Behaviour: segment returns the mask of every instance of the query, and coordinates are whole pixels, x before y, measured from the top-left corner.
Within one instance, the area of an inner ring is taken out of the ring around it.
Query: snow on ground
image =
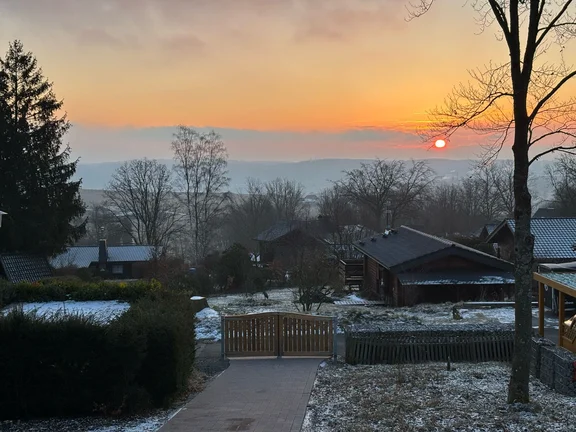
[[[385,325],[392,323],[407,323],[427,325],[438,324],[488,323],[492,322],[509,323],[514,323],[514,311],[513,307],[489,308],[465,308],[459,309],[462,319],[458,320],[454,319],[452,310],[455,305],[451,303],[437,304],[423,304],[410,307],[397,308],[378,306],[352,305],[338,305],[326,303],[321,306],[319,310],[313,309],[312,313],[316,314],[337,317],[338,333],[342,333],[346,325],[353,324]],[[234,294],[207,298],[210,308],[224,315],[231,315],[270,312],[300,312],[295,302],[295,289],[285,288],[267,291],[268,298],[260,293],[249,296],[242,294]],[[199,319],[197,331],[204,339],[218,341],[220,337],[220,318],[215,315],[205,317],[197,315]],[[558,323],[556,319],[546,317],[545,324],[547,328],[558,328]],[[346,297],[353,300],[361,299],[355,294],[351,294]],[[533,308],[533,317],[538,317],[538,310]]]
[[[512,432],[572,432],[576,423],[576,399],[555,393],[536,380],[531,383],[531,405],[509,405],[505,403],[510,370],[509,366],[501,363],[453,364],[453,370],[447,372],[445,364],[352,366],[341,363],[324,363],[317,375],[304,422],[303,432],[362,432],[366,431],[417,432],[424,431],[489,432],[503,431]]]
[[[15,308],[22,308],[25,313],[35,313],[39,316],[52,317],[71,315],[75,315],[92,316],[97,322],[106,323],[121,315],[129,309],[130,305],[127,303],[115,301],[84,301],[80,302],[72,301],[65,301],[63,302],[49,302],[27,303],[13,304],[6,307],[1,313],[6,313]]]
[[[166,410],[158,411],[151,415],[146,417],[118,418],[88,417],[65,419],[54,418],[41,420],[34,420],[18,422],[4,421],[0,421],[0,431],[11,432],[44,432],[48,431],[71,432],[155,432],[167,422],[177,411],[177,409]]]
[[[205,308],[196,314],[197,321],[196,328],[196,340],[204,340],[219,341],[221,336],[221,321],[220,314],[212,308]]]

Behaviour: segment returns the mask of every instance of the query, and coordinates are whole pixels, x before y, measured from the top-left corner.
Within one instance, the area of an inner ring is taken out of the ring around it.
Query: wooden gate
[[[222,317],[222,355],[230,357],[275,356],[331,356],[336,354],[335,333],[336,329],[334,317],[317,316],[295,313],[269,312],[266,313],[226,316]]]

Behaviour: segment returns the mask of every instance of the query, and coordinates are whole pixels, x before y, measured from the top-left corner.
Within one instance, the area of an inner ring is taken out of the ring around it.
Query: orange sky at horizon
[[[22,39],[25,48],[35,54],[47,77],[53,82],[57,96],[64,99],[64,107],[72,123],[80,125],[86,130],[164,127],[182,124],[204,127],[265,131],[312,131],[333,132],[367,128],[411,132],[428,119],[426,111],[440,104],[453,86],[467,79],[467,69],[479,67],[491,61],[506,61],[506,50],[491,30],[478,34],[473,11],[463,2],[439,1],[426,16],[406,23],[405,0],[196,0],[185,2],[178,0],[111,0],[100,2],[85,0],[56,0],[40,3],[36,0],[0,0],[0,12],[3,22],[0,39],[6,48],[12,39]]]

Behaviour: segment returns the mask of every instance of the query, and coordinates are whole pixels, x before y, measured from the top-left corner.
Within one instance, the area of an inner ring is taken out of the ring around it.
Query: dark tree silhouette
[[[529,368],[531,353],[531,336],[532,326],[531,303],[534,238],[530,229],[532,198],[529,189],[529,166],[544,155],[555,151],[570,152],[575,149],[576,127],[576,97],[561,98],[562,91],[576,74],[576,70],[562,62],[550,63],[546,61],[549,53],[555,49],[562,50],[567,42],[576,35],[576,9],[574,0],[474,0],[469,3],[478,14],[481,31],[495,24],[502,41],[506,46],[509,56],[502,64],[495,63],[471,72],[471,82],[457,86],[447,98],[444,105],[432,112],[435,123],[430,131],[425,134],[427,139],[449,138],[458,130],[467,128],[486,135],[490,143],[484,147],[486,163],[495,159],[504,145],[511,145],[514,156],[513,182],[515,231],[515,348],[508,394],[508,403],[529,401]],[[419,0],[418,4],[412,4],[411,18],[420,16],[428,11],[436,0]]]
[[[77,161],[70,161],[70,148],[62,143],[63,137],[70,127],[65,115],[59,117],[58,113],[64,104],[52,92],[52,84],[45,78],[32,53],[24,51],[21,41],[14,41],[10,45],[6,56],[0,60],[0,144],[0,209],[8,213],[0,230],[0,250],[26,252],[53,255],[62,251],[85,233],[85,222],[81,220],[85,210],[79,193],[80,181],[71,181],[76,169]]]

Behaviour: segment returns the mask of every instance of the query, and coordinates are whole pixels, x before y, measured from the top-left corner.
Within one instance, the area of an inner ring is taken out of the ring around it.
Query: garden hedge
[[[5,282],[0,282],[0,307],[13,303],[26,302],[40,302],[74,300],[80,301],[105,300],[134,301],[161,291],[162,287],[160,283],[153,279],[149,281],[145,280],[131,281],[110,281],[86,282],[74,277],[47,278],[38,282],[24,282],[13,284]]]
[[[155,407],[165,407],[186,389],[194,361],[195,339],[194,335],[195,305],[185,296],[162,293],[135,301],[127,312],[108,324],[100,324],[89,317],[73,316],[62,316],[50,319],[16,310],[0,318],[0,419],[101,414],[128,414],[140,412]]]

